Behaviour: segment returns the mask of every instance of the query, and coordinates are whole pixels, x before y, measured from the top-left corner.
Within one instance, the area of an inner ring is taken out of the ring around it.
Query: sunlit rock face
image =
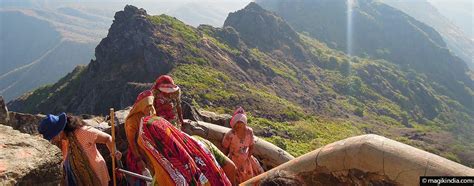
[[[59,149],[40,137],[22,133],[20,131],[14,130],[11,127],[0,124],[0,185],[58,185],[61,178],[61,153]]]

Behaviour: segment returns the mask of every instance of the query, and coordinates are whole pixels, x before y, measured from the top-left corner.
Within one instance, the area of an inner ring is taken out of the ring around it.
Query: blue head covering
[[[44,139],[49,140],[50,140],[56,136],[65,128],[67,120],[66,118],[66,114],[65,113],[61,113],[61,114],[56,116],[56,115],[49,114],[43,119],[38,127],[38,130],[40,134],[42,134]]]

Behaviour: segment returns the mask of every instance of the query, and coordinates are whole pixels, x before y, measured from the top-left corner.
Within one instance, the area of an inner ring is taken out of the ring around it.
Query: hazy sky
[[[160,14],[164,13],[172,15],[182,19],[189,24],[196,26],[202,16],[212,18],[206,21],[215,26],[220,26],[228,13],[242,8],[253,0],[0,0],[0,8],[12,4],[18,4],[26,6],[43,6],[40,8],[48,7],[73,6],[92,7],[99,11],[103,10],[103,13],[110,17],[117,11],[121,10],[127,4],[131,4],[145,9],[151,14]],[[442,14],[471,36],[474,35],[474,0],[399,0],[408,2],[413,1],[427,1],[434,5]],[[194,15],[201,14],[197,16]]]
[[[229,12],[232,12],[241,9],[253,0],[0,0],[0,8],[10,8],[14,7],[19,8],[31,8],[43,10],[50,10],[54,11],[59,8],[66,7],[74,7],[90,13],[102,15],[111,19],[112,20],[114,14],[118,11],[123,10],[124,6],[128,4],[143,8],[151,15],[166,14],[177,17],[183,21],[194,26],[201,24],[210,24],[214,26],[222,26],[223,23]]]
[[[474,38],[474,0],[427,0],[434,6],[438,9],[441,14],[442,14],[463,30],[473,38]]]

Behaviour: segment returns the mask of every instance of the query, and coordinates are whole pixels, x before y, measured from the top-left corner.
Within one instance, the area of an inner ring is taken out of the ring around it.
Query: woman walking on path
[[[106,144],[110,152],[113,148],[114,144],[110,135],[85,124],[80,118],[73,116],[68,116],[64,113],[56,116],[50,114],[42,120],[37,130],[42,134],[45,139],[50,141],[61,149],[63,156],[64,177],[63,182],[64,185],[98,185],[107,186],[110,180],[108,170],[104,159],[98,150],[96,145],[97,143]],[[120,159],[122,155],[119,151],[117,151],[110,154],[116,156],[117,159]]]

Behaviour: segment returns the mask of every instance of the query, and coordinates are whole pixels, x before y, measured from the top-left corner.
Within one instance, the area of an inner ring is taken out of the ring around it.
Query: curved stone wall
[[[389,185],[418,185],[420,176],[474,176],[474,170],[470,168],[436,155],[402,143],[378,135],[368,134],[349,138],[332,143],[292,160],[243,183],[243,185],[257,185],[261,180],[279,170],[283,170],[297,175],[301,177],[307,185],[328,185],[347,184],[351,185],[355,184],[366,185],[371,184],[376,185],[380,184]]]

